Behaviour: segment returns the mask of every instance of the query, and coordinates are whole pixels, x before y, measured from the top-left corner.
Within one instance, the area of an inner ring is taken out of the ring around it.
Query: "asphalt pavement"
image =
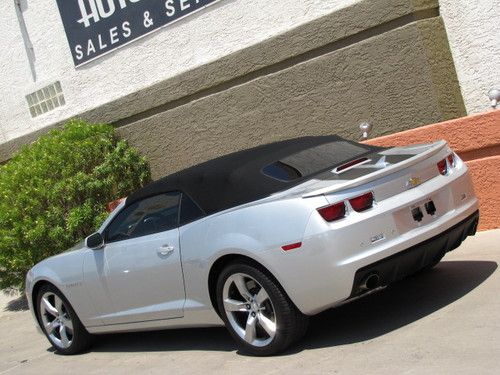
[[[44,337],[37,333],[29,311],[23,310],[23,302],[4,295],[0,296],[0,374],[200,374],[214,373],[267,374],[500,374],[500,273],[497,266],[500,261],[500,230],[479,233],[468,240],[458,249],[448,254],[434,270],[402,281],[380,292],[323,313],[313,318],[308,332],[303,341],[283,355],[269,358],[256,358],[240,354],[224,328],[174,330],[101,336],[92,350],[85,354],[68,357],[55,354]]]

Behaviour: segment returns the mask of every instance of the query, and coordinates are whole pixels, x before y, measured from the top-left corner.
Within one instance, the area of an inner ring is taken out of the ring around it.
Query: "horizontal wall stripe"
[[[364,41],[374,37],[421,20],[439,17],[439,8],[425,9],[417,11],[365,30],[358,33],[297,55],[276,63],[256,70],[246,74],[194,93],[122,119],[113,122],[112,124],[117,127],[127,126],[131,124],[170,110],[230,89],[234,87],[242,85],[265,76],[274,74],[319,57],[323,56]]]

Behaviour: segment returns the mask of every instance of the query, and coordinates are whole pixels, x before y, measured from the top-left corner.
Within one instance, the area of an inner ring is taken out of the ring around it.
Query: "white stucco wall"
[[[500,0],[440,0],[440,8],[445,24],[456,69],[467,111],[472,114],[482,112],[490,108],[487,93],[492,88],[500,88]]]
[[[1,0],[0,5],[0,45],[3,49],[0,55],[0,87],[2,96],[0,104],[0,143],[20,136],[133,92],[261,41],[341,8],[355,3],[360,0],[282,0],[278,1],[258,0],[222,0],[218,3],[169,27],[160,30],[79,68],[75,69],[57,6],[55,0],[21,1],[26,8],[23,13],[28,33],[34,48],[35,60],[33,64],[36,76],[34,81],[27,57],[16,11],[15,0]],[[61,81],[67,105],[33,119],[31,119],[24,96],[57,80]]]

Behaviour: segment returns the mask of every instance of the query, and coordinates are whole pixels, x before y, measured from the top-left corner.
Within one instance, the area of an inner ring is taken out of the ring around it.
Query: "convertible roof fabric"
[[[314,175],[366,154],[379,150],[380,148],[348,141],[336,135],[330,136],[305,137],[282,141],[260,146],[226,155],[180,171],[153,182],[129,196],[126,201],[126,205],[147,197],[171,191],[181,191],[192,197],[207,214],[209,214],[263,198],[275,193],[291,188],[309,179]],[[285,162],[298,172],[298,176],[292,180],[286,181],[271,177],[262,172],[263,168],[275,162]],[[317,164],[319,168],[307,168],[308,155],[306,150],[311,150],[311,164]],[[327,162],[320,160],[325,151],[328,158]]]

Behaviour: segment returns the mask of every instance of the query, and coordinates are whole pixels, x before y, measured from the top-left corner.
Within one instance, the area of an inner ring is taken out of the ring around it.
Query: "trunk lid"
[[[337,199],[340,194],[354,192],[364,189],[371,189],[375,194],[378,200],[382,200],[417,186],[439,175],[439,172],[436,165],[438,161],[444,159],[451,151],[445,141],[439,141],[431,144],[415,145],[404,147],[396,147],[365,155],[366,160],[362,160],[358,163],[339,172],[337,167],[317,175],[312,179],[292,190],[306,198],[324,195],[333,199]]]

